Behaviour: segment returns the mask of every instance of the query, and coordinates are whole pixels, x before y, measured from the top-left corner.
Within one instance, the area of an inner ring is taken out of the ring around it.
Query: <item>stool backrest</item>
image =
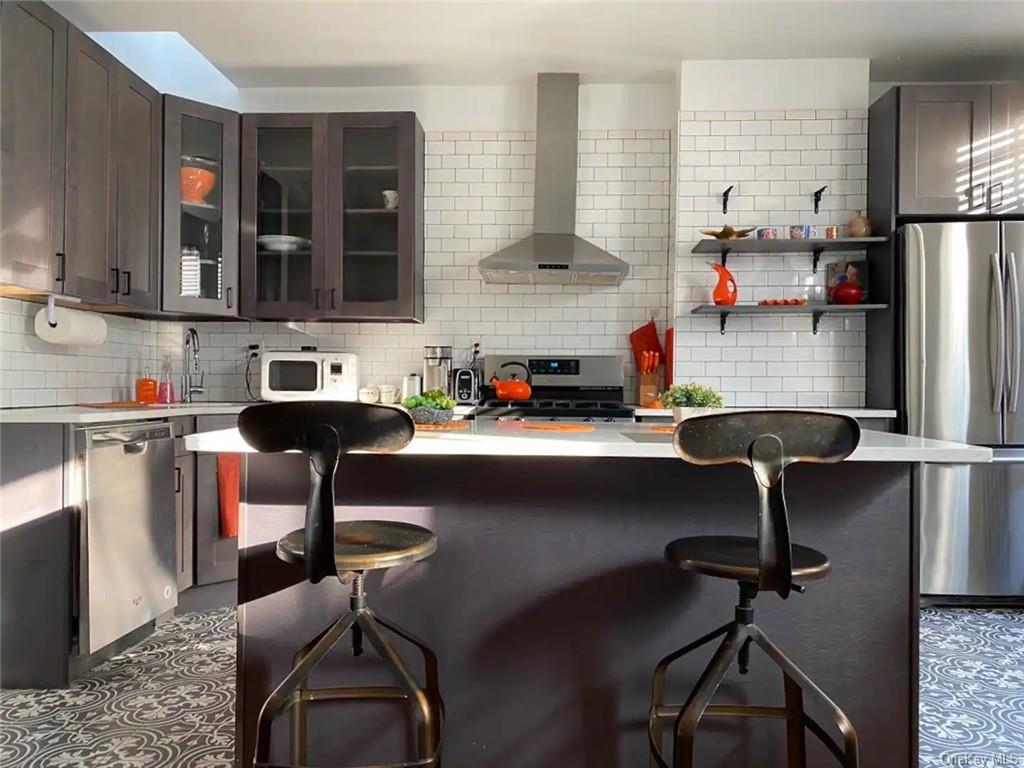
[[[315,583],[336,572],[334,561],[334,479],[340,456],[351,451],[392,452],[400,450],[410,442],[415,432],[413,421],[406,411],[392,407],[351,402],[325,401],[301,401],[265,404],[248,407],[239,414],[239,431],[248,444],[260,452],[304,451],[308,454],[310,465],[310,490],[306,509],[304,539],[305,567],[308,580]]]
[[[824,463],[840,463],[853,452],[859,443],[860,429],[855,419],[842,415],[805,411],[768,410],[744,412],[726,412],[687,419],[676,426],[673,443],[677,454],[690,463],[701,465],[740,463],[752,468],[759,492],[758,535],[759,589],[776,591],[782,597],[788,597],[792,584],[792,556],[789,525],[783,486],[784,467],[797,462]]]

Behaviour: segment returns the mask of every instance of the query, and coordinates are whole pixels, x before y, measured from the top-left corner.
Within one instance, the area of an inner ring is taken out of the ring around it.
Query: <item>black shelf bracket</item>
[[[720,263],[722,267],[726,267],[727,263],[727,259],[730,252],[731,248],[727,247],[723,247],[720,254]]]
[[[819,323],[823,313],[819,312],[812,313],[812,331],[813,335],[817,335],[819,330]]]
[[[729,315],[729,312],[722,312],[720,315],[720,334],[725,335],[727,319]]]
[[[823,193],[827,190],[828,186],[826,185],[818,189],[813,193],[814,199],[814,213],[818,214]]]
[[[824,247],[817,247],[813,249],[812,272],[817,275],[819,264],[820,259],[823,253],[827,249]]]
[[[723,214],[728,214],[728,202],[730,194],[734,187],[734,185],[730,185],[729,187],[724,190],[722,200],[722,210]]]

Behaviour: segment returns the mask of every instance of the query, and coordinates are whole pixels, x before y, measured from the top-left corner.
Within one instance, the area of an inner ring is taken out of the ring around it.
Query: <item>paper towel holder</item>
[[[47,319],[48,325],[52,328],[57,328],[56,315],[56,300],[59,299],[66,302],[78,304],[82,303],[82,299],[78,297],[56,294],[50,294],[47,299]]]

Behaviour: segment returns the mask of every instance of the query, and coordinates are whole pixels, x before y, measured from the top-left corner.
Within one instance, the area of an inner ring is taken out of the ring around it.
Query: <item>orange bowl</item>
[[[209,170],[190,166],[185,166],[180,169],[180,184],[182,201],[192,203],[205,203],[205,197],[213,188],[217,178],[215,173]]]

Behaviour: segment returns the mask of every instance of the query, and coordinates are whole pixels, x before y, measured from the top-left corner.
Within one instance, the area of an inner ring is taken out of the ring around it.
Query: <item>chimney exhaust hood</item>
[[[630,271],[627,263],[575,234],[578,131],[579,74],[543,73],[537,76],[537,115],[534,212],[534,234],[484,258],[479,263],[480,273],[486,283],[603,285],[614,286],[620,285]]]

